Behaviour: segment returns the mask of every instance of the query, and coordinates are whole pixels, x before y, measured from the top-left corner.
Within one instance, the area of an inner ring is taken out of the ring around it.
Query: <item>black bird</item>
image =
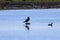
[[[52,27],[53,25],[53,23],[47,25],[50,26]]]
[[[29,22],[30,18],[29,15],[25,21],[24,20],[25,25],[25,29],[26,27],[28,31],[30,28],[29,27],[30,23]]]
[[[30,17],[26,17],[28,18],[23,22],[28,22],[30,19]]]

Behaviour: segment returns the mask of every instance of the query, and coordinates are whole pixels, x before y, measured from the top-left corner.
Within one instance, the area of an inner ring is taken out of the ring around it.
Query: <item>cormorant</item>
[[[53,23],[47,25],[50,26],[52,27],[53,25]]]
[[[30,17],[26,17],[28,18],[23,22],[28,22],[30,19]]]
[[[29,27],[30,23],[29,22],[30,18],[29,15],[25,21],[24,20],[25,26],[29,31],[30,28]]]

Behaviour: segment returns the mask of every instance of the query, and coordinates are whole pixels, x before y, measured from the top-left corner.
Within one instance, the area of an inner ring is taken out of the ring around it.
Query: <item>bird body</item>
[[[53,23],[47,25],[50,26],[52,27],[53,25]]]
[[[30,19],[28,16],[27,19],[23,22],[28,22]]]

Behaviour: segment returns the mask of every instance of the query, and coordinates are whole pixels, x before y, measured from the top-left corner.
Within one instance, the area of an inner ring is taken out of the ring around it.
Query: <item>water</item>
[[[0,40],[60,40],[60,9],[41,9],[37,10],[33,9],[34,10],[1,10],[0,13]],[[29,24],[30,30],[29,31],[24,27],[24,23],[22,22],[29,16],[30,17],[30,21],[28,21],[32,24],[30,26]],[[53,29],[49,26],[47,25],[50,23],[53,22]]]

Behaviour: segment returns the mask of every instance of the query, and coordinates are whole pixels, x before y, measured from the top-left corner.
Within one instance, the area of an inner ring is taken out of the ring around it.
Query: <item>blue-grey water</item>
[[[36,9],[33,9],[29,10],[0,10],[0,40],[60,40],[60,9],[40,9],[34,10]],[[30,30],[28,31],[25,27],[24,20],[29,16],[30,17],[30,21],[28,21],[32,24],[30,26],[29,24]],[[47,25],[50,23],[53,22],[53,28]]]

